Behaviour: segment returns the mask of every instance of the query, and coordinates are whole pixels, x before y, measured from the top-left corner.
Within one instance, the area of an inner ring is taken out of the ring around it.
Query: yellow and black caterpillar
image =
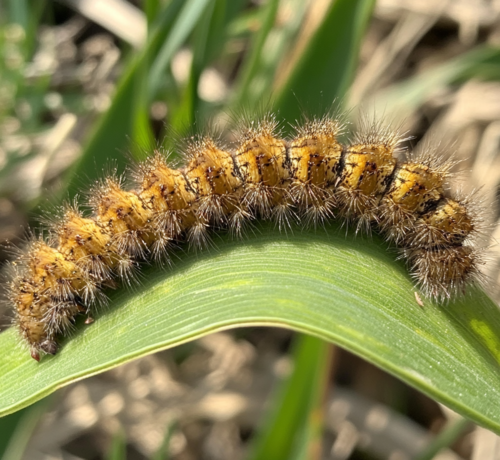
[[[306,121],[295,128],[295,135],[288,139],[281,138],[275,116],[268,115],[256,122],[250,122],[241,130],[239,140],[232,150],[221,146],[211,136],[197,136],[187,141],[183,168],[174,168],[164,153],[157,151],[136,167],[133,176],[135,188],[126,190],[117,176],[106,177],[91,189],[89,202],[92,212],[85,216],[75,204],[65,206],[61,215],[48,231],[48,238],[33,238],[11,265],[12,276],[9,288],[9,299],[15,309],[16,323],[34,358],[40,360],[40,353],[56,354],[58,348],[57,337],[68,329],[80,312],[90,312],[95,305],[106,301],[101,289],[116,286],[115,279],[130,281],[140,260],[152,258],[159,261],[168,259],[172,244],[185,240],[197,248],[207,245],[212,229],[226,229],[238,236],[249,222],[257,217],[275,220],[281,228],[294,219],[307,225],[317,225],[330,218],[341,218],[359,230],[376,229],[398,247],[418,288],[427,296],[444,300],[462,292],[469,283],[481,281],[481,250],[476,247],[475,238],[481,230],[482,219],[475,195],[461,197],[452,195],[447,182],[453,162],[440,156],[436,148],[425,146],[401,159],[403,135],[397,130],[383,128],[380,123],[364,120],[359,131],[347,145],[338,141],[345,125],[336,118],[327,116]]]

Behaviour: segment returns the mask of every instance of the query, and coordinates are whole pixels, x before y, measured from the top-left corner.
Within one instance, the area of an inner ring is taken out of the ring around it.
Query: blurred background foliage
[[[500,175],[500,4],[484,0],[380,0],[376,3],[358,0],[169,0],[3,0],[0,4],[0,240],[16,240],[49,200],[54,203],[77,193],[112,164],[123,170],[132,157],[140,158],[157,145],[176,148],[169,130],[181,135],[203,127],[209,120],[224,133],[235,114],[273,108],[287,122],[293,122],[303,114],[322,114],[336,96],[355,113],[374,106],[393,119],[405,119],[408,129],[417,138],[456,142],[462,169],[471,170],[465,189],[483,187],[493,211],[488,238],[496,242],[500,234],[497,198]],[[496,436],[469,423],[378,369],[344,351],[284,330],[257,328],[209,336],[189,344],[142,359],[68,387],[28,408],[0,420],[0,454],[5,459],[279,459],[463,459],[486,460],[498,458],[500,443]],[[487,270],[496,299],[500,262],[498,246],[492,245]],[[341,52],[331,52],[331,43],[342,43]]]

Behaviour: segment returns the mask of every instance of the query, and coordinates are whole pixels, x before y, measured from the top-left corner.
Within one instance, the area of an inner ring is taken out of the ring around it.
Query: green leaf
[[[10,13],[9,18],[11,22],[20,24],[24,29],[27,29],[28,25],[29,12],[29,8],[26,0],[9,0]]]
[[[481,46],[431,68],[415,76],[394,84],[375,95],[376,106],[380,112],[395,113],[400,117],[408,116],[416,110],[434,93],[440,91],[444,87],[465,78],[483,78],[487,76],[495,75],[497,80],[500,78],[500,47]]]
[[[107,112],[103,114],[95,125],[94,130],[84,149],[82,156],[72,169],[68,176],[67,195],[74,198],[81,190],[83,180],[87,181],[99,175],[111,165],[123,169],[128,162],[124,154],[130,144],[128,136],[144,124],[145,99],[149,100],[151,96],[151,88],[148,89],[148,94],[144,96],[144,76],[150,62],[154,61],[160,47],[167,37],[172,33],[178,15],[184,4],[184,0],[173,0],[157,19],[147,45],[141,54],[134,56],[127,66],[119,83],[111,105]]]
[[[463,435],[465,431],[469,431],[474,425],[467,419],[459,417],[456,420],[454,419],[449,420],[436,437],[425,447],[423,451],[419,453],[415,460],[431,460],[435,459],[438,453],[442,450],[452,445]]]
[[[255,103],[272,99],[273,90],[281,76],[278,72],[288,63],[291,53],[294,48],[294,43],[298,38],[299,32],[304,23],[304,18],[312,5],[302,0],[289,0],[284,7],[287,13],[287,20],[283,22],[275,19],[281,14],[276,12],[278,4],[270,2],[261,11],[257,10],[260,16],[247,18],[246,28],[251,29],[253,24],[262,23],[251,42],[250,49],[246,54],[230,104],[237,110],[245,109]]]
[[[22,424],[24,416],[34,405],[27,408],[23,409],[0,419],[0,459],[4,460],[4,454],[6,450],[7,450],[13,436]]]
[[[256,460],[272,458],[285,460],[319,459],[321,455],[321,439],[323,424],[323,401],[328,382],[331,359],[327,351],[328,347],[325,342],[305,336],[300,338],[296,350],[293,375],[284,385],[282,397],[277,400],[278,404],[274,409],[274,415],[265,419],[268,421],[258,435],[251,460]],[[364,34],[372,2],[356,2],[339,0],[323,20],[302,56],[302,67],[295,67],[295,73],[282,90],[282,95],[275,107],[288,122],[293,122],[295,114],[287,111],[287,106],[297,107],[297,101],[307,101],[307,113],[321,114],[324,104],[322,88],[328,97],[328,103],[341,96],[342,85],[321,87],[325,81],[341,81],[348,85],[352,76],[352,69],[356,66],[361,39]],[[257,81],[264,92],[268,92],[272,81],[270,76],[275,74],[279,55],[287,57],[285,44],[289,43],[305,11],[303,5],[295,4],[295,17],[287,28],[270,34],[274,43],[274,53],[268,48],[263,56],[263,45],[259,47],[260,57],[254,61],[260,63],[252,74],[252,78]],[[333,55],[339,60],[335,66],[324,67],[324,59],[317,59],[318,43],[328,43],[328,54]],[[258,83],[246,95],[253,93],[250,99],[257,100],[261,99],[258,89]],[[316,100],[309,100],[309,90],[312,86],[316,89]],[[360,26],[344,29],[346,21]],[[354,44],[352,48],[346,50],[345,45],[346,41]]]
[[[269,0],[266,6],[260,10],[262,16],[260,30],[254,35],[250,53],[244,61],[243,68],[239,75],[239,89],[236,94],[236,99],[239,104],[248,104],[250,101],[250,86],[254,77],[261,65],[263,47],[267,38],[273,27],[278,9],[279,4],[279,0]]]
[[[279,92],[276,105],[280,110],[280,115],[293,122],[301,117],[301,108],[297,101],[306,107],[309,115],[323,115],[333,100],[344,94],[350,85],[357,65],[357,58],[363,35],[374,5],[374,0],[336,0],[329,9],[322,23],[309,43],[307,49],[300,58],[286,83]]]
[[[69,383],[112,368],[136,358],[195,339],[218,330],[251,325],[281,326],[315,336],[338,345],[368,360],[472,420],[500,434],[500,310],[480,289],[471,289],[468,295],[441,307],[426,299],[424,308],[416,302],[412,283],[403,265],[394,261],[396,255],[378,236],[359,238],[332,224],[316,231],[295,231],[293,235],[282,235],[268,223],[244,242],[232,241],[227,235],[217,239],[217,248],[199,253],[184,252],[169,271],[152,267],[143,272],[142,283],[132,294],[125,289],[110,293],[112,309],[97,315],[95,323],[87,327],[79,324],[73,337],[64,341],[57,356],[45,356],[40,364],[30,358],[28,351],[19,347],[16,331],[12,329],[0,334],[0,346],[3,351],[0,361],[0,415],[5,415],[27,406]]]
[[[241,7],[241,0],[216,0],[208,5],[193,34],[193,54],[189,78],[183,93],[181,103],[171,116],[171,125],[173,132],[180,133],[188,132],[195,122],[200,110],[200,99],[198,93],[199,82],[203,71],[222,48],[226,34],[228,24],[238,12]],[[167,143],[175,143],[170,139],[166,139]]]
[[[52,398],[47,398],[27,408],[0,420],[0,431],[1,435],[0,448],[0,458],[3,460],[20,460],[26,457],[24,454],[27,446],[42,416],[46,413]]]
[[[322,428],[322,410],[324,391],[329,386],[324,384],[329,380],[331,356],[329,352],[329,347],[324,341],[308,336],[300,335],[295,345],[293,364],[294,368],[293,373],[280,390],[277,398],[271,398],[278,404],[274,414],[266,417],[266,421],[261,432],[257,437],[253,453],[249,458],[253,460],[264,460],[271,459],[275,460],[308,459],[317,458],[310,453],[312,446],[316,447],[315,443]]]
[[[148,35],[151,31],[150,30],[151,26],[154,22],[158,14],[161,10],[161,7],[160,0],[145,0],[143,9],[146,15],[148,26]]]
[[[122,430],[118,430],[118,431],[114,433],[112,440],[111,446],[108,454],[106,458],[108,460],[126,460],[127,456],[126,451],[126,440],[125,435]]]
[[[148,87],[152,95],[156,93],[160,85],[161,80],[164,76],[165,70],[170,63],[174,54],[185,41],[204,12],[210,0],[187,0],[179,14],[179,16],[173,25],[172,29],[167,39],[159,50],[151,69],[148,81]]]

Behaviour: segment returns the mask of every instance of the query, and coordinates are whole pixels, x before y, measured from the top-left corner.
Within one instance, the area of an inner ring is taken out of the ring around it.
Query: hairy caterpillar
[[[295,127],[295,135],[290,139],[282,139],[275,115],[267,115],[257,122],[250,122],[241,130],[238,145],[229,150],[208,136],[195,136],[186,142],[184,167],[174,168],[166,155],[158,151],[137,167],[133,175],[135,186],[130,191],[124,187],[121,179],[112,175],[95,184],[90,193],[91,216],[82,215],[76,204],[65,206],[61,215],[49,228],[47,239],[34,237],[13,263],[9,298],[15,309],[17,325],[35,360],[40,360],[40,352],[54,354],[58,351],[57,336],[70,328],[77,313],[91,311],[94,305],[105,302],[102,288],[115,286],[117,278],[130,282],[140,260],[152,258],[158,261],[168,259],[171,245],[184,240],[196,247],[203,247],[209,242],[211,229],[226,229],[239,236],[250,221],[258,217],[275,220],[281,228],[296,219],[308,225],[317,225],[330,218],[339,218],[361,230],[377,229],[399,248],[419,289],[428,297],[444,300],[462,292],[469,283],[480,281],[481,252],[473,242],[483,223],[474,196],[453,196],[447,182],[453,163],[441,157],[436,149],[425,145],[401,160],[403,133],[365,119],[350,144],[343,145],[339,139],[345,128],[344,122],[329,116],[308,120]]]

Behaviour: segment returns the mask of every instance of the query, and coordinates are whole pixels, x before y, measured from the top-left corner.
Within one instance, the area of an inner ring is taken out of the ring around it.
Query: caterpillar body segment
[[[296,128],[296,137],[291,141],[289,149],[291,183],[290,192],[294,203],[300,215],[305,217],[306,224],[311,224],[315,226],[327,219],[333,217],[337,202],[335,192],[339,167],[343,151],[343,147],[337,138],[343,130],[343,126],[339,121],[325,118],[308,121],[302,126]]]
[[[289,187],[290,183],[290,172],[287,151],[287,142],[279,137],[277,130],[277,123],[274,117],[268,116],[260,122],[246,128],[242,133],[242,142],[236,150],[234,156],[234,161],[244,183],[244,191],[242,197],[242,205],[247,206],[261,217],[265,219],[273,218],[277,220],[280,228],[287,223],[292,212],[292,200]]]

